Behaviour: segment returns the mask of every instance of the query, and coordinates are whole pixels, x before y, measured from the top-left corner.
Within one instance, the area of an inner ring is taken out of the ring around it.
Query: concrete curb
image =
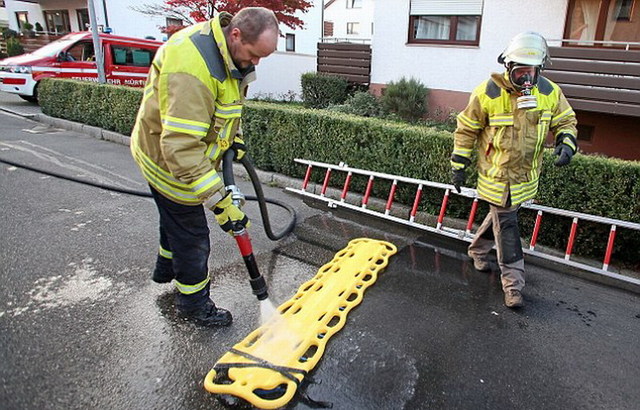
[[[101,128],[63,119],[53,117],[42,114],[34,114],[31,118],[35,120],[52,126],[58,128],[60,128],[76,132],[86,134],[96,139],[109,141],[129,146],[130,144],[130,137],[113,131],[105,130]]]

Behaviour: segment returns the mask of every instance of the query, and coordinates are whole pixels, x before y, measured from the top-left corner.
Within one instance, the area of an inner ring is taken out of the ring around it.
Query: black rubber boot
[[[167,283],[172,281],[175,277],[172,267],[172,259],[165,258],[159,255],[158,254],[155,268],[152,276],[152,280],[157,283]]]
[[[221,308],[217,308],[213,301],[209,300],[202,307],[193,311],[189,312],[180,311],[180,315],[186,319],[202,326],[228,326],[232,324],[232,315],[228,310]]]
[[[215,303],[209,298],[209,283],[204,289],[191,295],[187,295],[179,293],[176,296],[176,304],[179,316],[202,326],[229,326],[232,322],[232,315],[228,310],[216,307]]]

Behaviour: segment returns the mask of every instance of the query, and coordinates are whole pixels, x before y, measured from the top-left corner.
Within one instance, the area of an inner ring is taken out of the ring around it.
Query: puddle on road
[[[89,304],[110,299],[113,294],[125,291],[125,285],[121,283],[115,283],[109,278],[104,276],[96,269],[94,260],[90,258],[85,258],[79,264],[73,263],[68,265],[72,273],[41,278],[35,281],[33,288],[26,292],[29,298],[26,304],[19,306],[13,306],[13,302],[7,302],[8,311],[0,311],[0,317],[7,315],[13,317],[29,312],[36,313],[42,310],[47,310],[62,307],[73,306],[79,304]]]

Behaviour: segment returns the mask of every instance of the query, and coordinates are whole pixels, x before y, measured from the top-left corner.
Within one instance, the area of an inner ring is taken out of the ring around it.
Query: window
[[[347,6],[345,6],[349,9],[356,8],[362,8],[362,0],[347,0]]]
[[[166,26],[178,26],[182,27],[184,24],[183,20],[180,19],[167,17],[166,20]]]
[[[588,142],[592,141],[595,128],[594,126],[582,124],[578,124],[577,127],[578,135],[577,139],[580,141]]]
[[[631,17],[633,12],[634,0],[617,0],[616,3],[617,3],[615,13],[616,20],[621,21],[631,21]]]
[[[78,9],[76,10],[77,14],[78,26],[80,31],[85,31],[89,30],[90,24],[88,9],[84,8],[86,9]]]
[[[286,34],[286,51],[290,51],[295,52],[295,35],[293,34]]]
[[[114,65],[142,67],[149,67],[155,55],[156,50],[152,50],[143,48],[124,46],[111,46],[112,61]]]
[[[359,33],[360,23],[356,22],[348,22],[347,25],[347,34],[350,35],[358,35]]]
[[[481,25],[482,0],[473,0],[462,2],[454,0],[411,0],[409,32],[409,43],[451,44],[470,45],[478,45]]]
[[[67,33],[71,31],[69,16],[68,10],[47,10],[42,12],[44,13],[47,29],[47,31],[54,33]]]
[[[24,23],[28,23],[28,12],[24,11],[25,12],[15,12],[16,18],[18,24],[18,28],[20,31],[23,27]]]
[[[603,47],[625,47],[624,42],[640,42],[640,7],[636,7],[636,0],[570,0],[564,38],[577,41],[565,43],[571,45]]]
[[[332,22],[325,21],[323,25],[323,32],[324,30],[323,36],[326,37],[333,37],[334,33],[334,23]]]
[[[93,44],[91,41],[81,41],[71,47],[67,51],[67,56],[72,58],[68,58],[68,61],[81,61],[90,62],[95,61],[95,58]]]

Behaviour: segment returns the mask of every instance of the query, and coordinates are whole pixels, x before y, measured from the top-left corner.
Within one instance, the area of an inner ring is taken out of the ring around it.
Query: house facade
[[[632,78],[640,75],[640,63],[631,50],[640,48],[640,4],[640,0],[532,0],[524,5],[520,2],[504,0],[471,0],[462,2],[453,0],[377,0],[375,4],[370,87],[374,93],[380,93],[387,83],[406,77],[414,77],[430,88],[429,103],[430,116],[444,118],[464,109],[471,91],[493,72],[502,72],[503,68],[496,60],[514,34],[529,30],[541,33],[552,47],[579,47],[583,49],[612,49],[627,50],[631,59],[603,64],[604,69],[618,70],[620,64],[624,65],[623,78],[628,89],[623,91],[609,90],[627,98],[631,105],[621,116],[619,110],[611,109],[600,112],[586,104],[584,109],[575,108],[580,126],[580,145],[583,152],[600,153],[625,159],[640,160],[640,115],[639,78]],[[583,94],[589,94],[589,85],[578,90]],[[552,63],[548,70],[555,69]]]
[[[316,52],[318,42],[322,35],[323,13],[323,0],[310,0],[313,6],[304,13],[298,12],[295,16],[304,21],[304,26],[295,30],[281,23],[280,28],[281,36],[278,43],[277,51],[267,58],[261,60],[257,68],[257,79],[248,89],[248,98],[273,98],[279,100],[299,100],[301,95],[301,87],[300,78],[303,73],[315,71],[317,59]]]
[[[37,22],[42,26],[43,30],[51,34],[65,34],[69,32],[84,31],[89,29],[89,12],[86,0],[5,0],[6,8],[9,20],[9,27],[19,32],[26,21],[34,26]],[[94,4],[99,31],[108,31],[118,35],[141,38],[152,37],[157,40],[161,40],[166,36],[161,32],[159,27],[167,25],[166,19],[161,17],[144,15],[131,9],[132,6],[139,6],[141,3],[125,0],[94,0]]]
[[[9,20],[5,0],[0,0],[0,30],[4,28],[8,28],[9,26]]]
[[[342,41],[347,40],[355,42],[362,42],[369,43],[372,38],[374,30],[374,0],[330,0],[325,2],[324,9],[324,28],[323,37],[324,41]]]

